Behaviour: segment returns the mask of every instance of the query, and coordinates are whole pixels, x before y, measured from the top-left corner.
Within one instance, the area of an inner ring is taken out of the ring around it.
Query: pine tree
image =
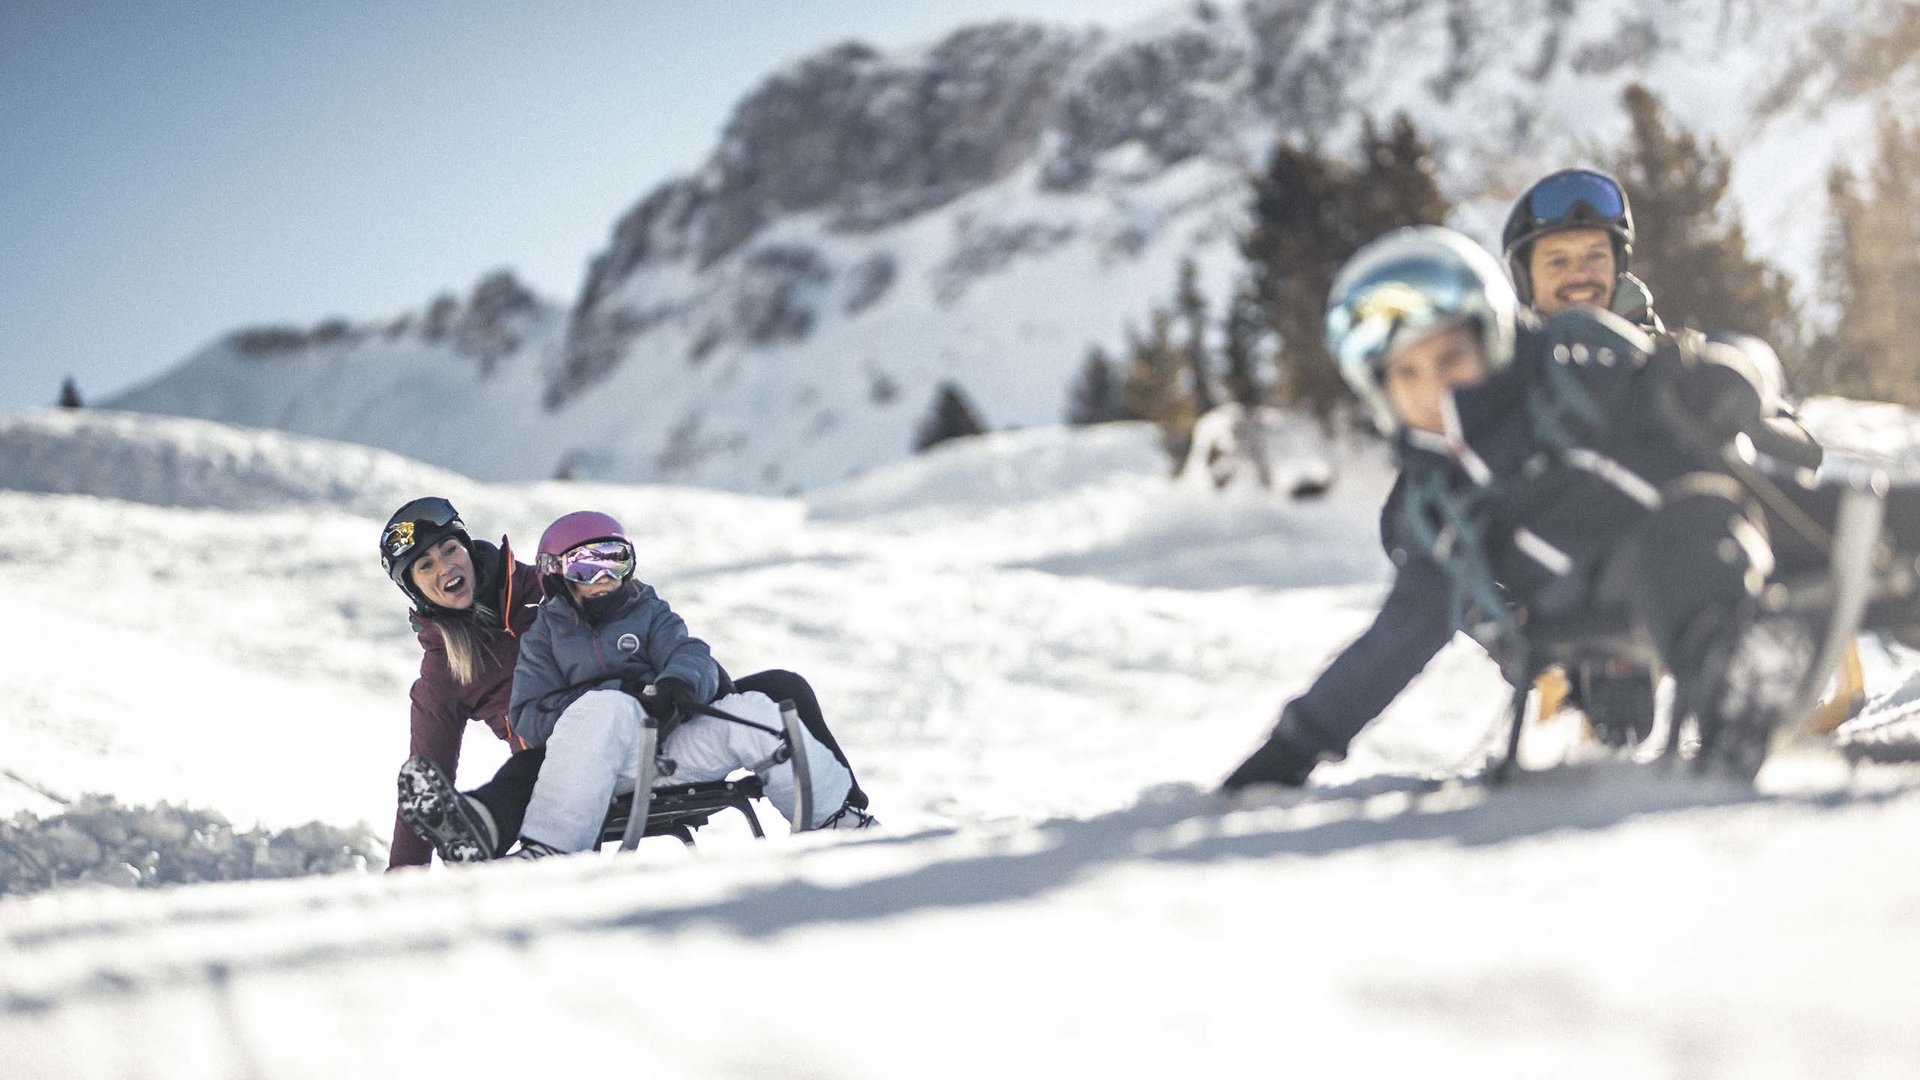
[[[1438,187],[1432,147],[1423,139],[1407,114],[1397,112],[1388,131],[1383,134],[1370,116],[1364,120],[1361,142],[1362,164],[1354,189],[1364,232],[1362,243],[1390,229],[1419,224],[1438,225],[1445,223],[1450,207]]]
[[[1254,224],[1241,245],[1248,260],[1253,294],[1277,340],[1278,396],[1282,401],[1305,406],[1325,419],[1348,395],[1320,339],[1325,300],[1339,265],[1358,246],[1357,231],[1348,211],[1349,170],[1321,154],[1316,147],[1276,146],[1263,173],[1255,181]]]
[[[63,382],[57,404],[60,408],[74,409],[83,407],[83,403],[74,378],[68,375]]]
[[[1254,224],[1240,246],[1249,263],[1251,294],[1277,342],[1275,395],[1281,402],[1303,405],[1326,421],[1350,396],[1324,346],[1322,336],[1325,301],[1340,266],[1364,244],[1398,227],[1442,223],[1450,210],[1437,185],[1431,149],[1407,117],[1399,114],[1384,134],[1370,118],[1363,126],[1357,168],[1322,154],[1316,146],[1277,145],[1264,172],[1254,180]]]
[[[1123,386],[1112,361],[1102,346],[1096,344],[1090,347],[1071,391],[1066,419],[1070,425],[1081,426],[1143,418],[1130,412],[1124,399]]]
[[[1211,316],[1208,303],[1198,288],[1198,270],[1191,257],[1181,260],[1176,287],[1175,308],[1184,330],[1183,340],[1180,344],[1189,372],[1190,387],[1196,413],[1203,415],[1215,406],[1211,354],[1208,340]]]
[[[1229,301],[1225,317],[1222,352],[1226,367],[1224,382],[1229,399],[1251,409],[1263,403],[1266,394],[1259,373],[1259,360],[1257,352],[1264,329],[1258,300],[1243,290],[1237,290]]]
[[[936,390],[933,404],[928,414],[919,427],[913,449],[918,453],[951,439],[983,434],[986,429],[977,412],[958,385],[951,381],[943,381]]]
[[[1890,118],[1882,118],[1878,154],[1866,187],[1844,166],[1830,172],[1828,188],[1831,223],[1823,253],[1824,295],[1836,314],[1835,321],[1815,339],[1795,381],[1802,392],[1821,391],[1920,406],[1920,359],[1912,350],[1920,325],[1910,306],[1920,286],[1920,195],[1914,170],[1920,167],[1920,130],[1907,131]]]
[[[1184,383],[1185,355],[1172,341],[1173,315],[1164,309],[1153,310],[1145,334],[1130,328],[1122,398],[1128,411],[1154,423],[1159,430],[1163,449],[1167,452],[1176,474],[1183,464],[1190,445],[1196,414],[1193,398]]]
[[[1743,227],[1734,209],[1722,206],[1730,178],[1731,161],[1716,143],[1701,144],[1693,134],[1671,126],[1657,97],[1637,83],[1625,89],[1621,98],[1631,121],[1631,139],[1612,166],[1631,196],[1638,242],[1633,253],[1633,269],[1649,283],[1660,316],[1670,324],[1749,333],[1764,337],[1785,355],[1795,354],[1799,336],[1789,279],[1765,261],[1749,256]]]

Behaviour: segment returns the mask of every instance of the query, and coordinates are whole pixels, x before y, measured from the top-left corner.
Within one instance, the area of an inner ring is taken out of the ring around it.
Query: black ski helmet
[[[1534,302],[1529,260],[1532,243],[1544,235],[1576,228],[1598,228],[1607,231],[1613,243],[1616,273],[1628,272],[1634,241],[1634,225],[1630,204],[1623,188],[1611,175],[1591,169],[1566,169],[1538,180],[1514,203],[1502,231],[1502,247],[1519,301],[1530,307]]]
[[[435,496],[413,499],[395,511],[383,527],[380,540],[380,555],[383,568],[394,582],[424,614],[434,607],[412,582],[408,571],[420,554],[446,539],[455,537],[471,552],[472,541],[457,511],[447,499]]]

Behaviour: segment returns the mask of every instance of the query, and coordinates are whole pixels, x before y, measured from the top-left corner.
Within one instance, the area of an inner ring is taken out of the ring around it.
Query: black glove
[[[1285,716],[1262,746],[1257,749],[1224,780],[1222,791],[1233,792],[1258,784],[1274,784],[1292,787],[1303,786],[1319,759],[1319,753],[1296,744],[1285,734],[1286,722]]]
[[[679,678],[670,676],[658,680],[651,684],[651,692],[643,692],[637,696],[645,711],[656,720],[664,720],[674,716],[690,714],[690,706],[700,703],[692,685]]]
[[[1666,368],[1680,414],[1714,445],[1725,444],[1736,435],[1759,426],[1765,412],[1761,392],[1737,347],[1710,341],[1697,350],[1674,350],[1682,355],[1669,358]]]

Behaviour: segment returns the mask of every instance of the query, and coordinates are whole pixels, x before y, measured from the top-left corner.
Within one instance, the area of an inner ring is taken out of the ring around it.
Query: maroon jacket
[[[523,748],[508,726],[507,710],[521,636],[532,624],[542,592],[535,567],[515,561],[504,536],[499,547],[483,542],[472,543],[477,597],[489,597],[484,606],[500,614],[481,628],[485,662],[471,685],[461,686],[449,670],[443,635],[436,618],[411,614],[424,653],[419,675],[411,690],[411,754],[431,757],[451,779],[455,778],[462,740],[468,720],[480,720],[516,749]],[[388,869],[428,864],[433,850],[396,815]]]

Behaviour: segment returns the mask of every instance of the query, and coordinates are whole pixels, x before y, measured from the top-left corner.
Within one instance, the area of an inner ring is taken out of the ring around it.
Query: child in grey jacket
[[[721,710],[778,731],[783,726],[777,704],[760,692],[735,693],[714,701],[721,679],[707,643],[696,637],[651,586],[634,579],[635,553],[618,522],[604,514],[582,510],[556,520],[541,538],[537,563],[548,593],[533,624],[521,640],[508,713],[513,734],[531,747],[545,746],[546,756],[521,828],[521,856],[585,851],[595,845],[611,799],[637,783],[636,752],[645,714],[687,716],[669,735],[661,751],[676,763],[676,771],[655,784],[714,781],[767,759],[781,741],[767,730],[686,712],[688,704],[711,703]],[[812,782],[813,828],[867,827],[874,820],[847,800],[853,786],[850,771],[809,732],[802,736]],[[761,773],[768,799],[791,821],[797,803],[794,770],[789,760]]]

